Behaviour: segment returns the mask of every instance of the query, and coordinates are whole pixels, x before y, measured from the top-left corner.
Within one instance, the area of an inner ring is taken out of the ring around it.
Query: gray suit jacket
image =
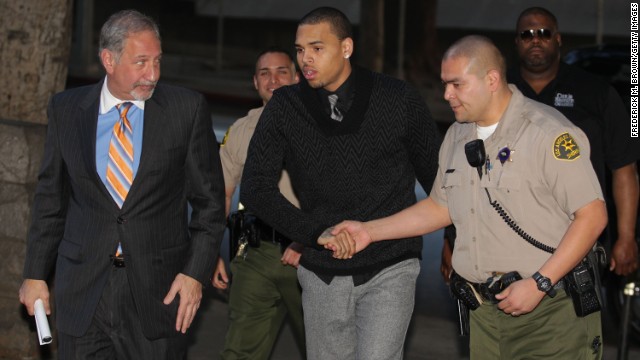
[[[111,269],[110,257],[120,240],[124,252],[127,275],[145,335],[151,339],[170,336],[176,333],[175,325],[179,296],[168,307],[162,303],[176,275],[181,272],[207,285],[213,272],[224,229],[224,185],[216,141],[212,129],[209,108],[203,96],[187,89],[158,84],[152,97],[145,104],[143,141],[139,169],[121,210],[114,202],[96,171],[95,150],[100,89],[100,84],[67,90],[52,97],[48,110],[48,128],[44,155],[35,196],[24,271],[24,278],[46,280],[55,266],[55,296],[58,330],[73,336],[82,336],[89,326]],[[188,203],[192,208],[191,220],[188,217]]]

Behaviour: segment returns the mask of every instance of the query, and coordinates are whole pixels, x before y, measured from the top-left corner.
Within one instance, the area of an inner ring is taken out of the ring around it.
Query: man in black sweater
[[[377,243],[347,260],[333,258],[333,253],[317,245],[317,239],[327,227],[347,218],[368,220],[390,215],[415,203],[415,183],[416,177],[424,189],[430,189],[436,172],[439,137],[436,127],[423,99],[404,82],[351,65],[349,59],[354,50],[350,23],[344,14],[336,9],[324,7],[313,10],[300,21],[296,36],[297,59],[304,77],[299,84],[278,89],[264,110],[251,142],[241,185],[241,201],[247,208],[288,238],[305,245],[297,276],[302,286],[308,359],[401,359],[405,336],[412,313],[422,245],[421,236],[390,242]],[[289,172],[301,209],[296,208],[280,194],[277,183],[283,167]]]

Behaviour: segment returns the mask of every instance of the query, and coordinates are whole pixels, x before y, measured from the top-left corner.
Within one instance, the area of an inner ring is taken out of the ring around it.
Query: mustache
[[[140,86],[156,86],[157,82],[158,81],[138,81],[140,82],[136,82],[132,85],[135,87]]]

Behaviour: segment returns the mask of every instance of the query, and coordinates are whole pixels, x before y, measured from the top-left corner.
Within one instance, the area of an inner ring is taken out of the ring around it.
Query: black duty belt
[[[112,265],[113,266],[117,268],[121,268],[125,267],[124,257],[122,256],[118,256],[110,255],[110,257]]]
[[[509,284],[507,284],[503,288],[497,289],[490,286],[490,281],[483,283],[478,283],[468,282],[474,289],[479,296],[486,302],[491,303],[495,303],[499,302],[493,297],[498,293],[505,289]],[[552,287],[556,290],[561,290],[565,288],[564,281],[563,278]]]
[[[286,237],[264,222],[257,218],[256,217],[255,224],[256,227],[259,231],[260,235],[260,239],[263,241],[271,242],[276,244],[280,244],[286,247],[292,242]]]

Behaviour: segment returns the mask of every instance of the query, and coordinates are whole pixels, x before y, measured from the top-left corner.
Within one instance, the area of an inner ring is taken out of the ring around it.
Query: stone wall
[[[0,89],[0,252],[2,256],[0,264],[0,359],[46,359],[51,357],[53,346],[39,346],[33,317],[28,316],[18,299],[18,291],[22,281],[22,272],[26,251],[26,241],[30,217],[32,200],[43,151],[47,120],[46,111],[49,98],[55,93],[64,90],[70,51],[73,0],[0,0],[0,11],[2,18],[0,22],[0,77],[3,85]]]
[[[43,150],[46,126],[18,122],[0,121],[0,252],[2,259],[0,266],[0,359],[36,359],[49,357],[49,346],[39,347],[33,318],[27,315],[18,299],[18,291],[22,281],[22,270],[25,258],[27,231],[30,220],[30,208]]]

